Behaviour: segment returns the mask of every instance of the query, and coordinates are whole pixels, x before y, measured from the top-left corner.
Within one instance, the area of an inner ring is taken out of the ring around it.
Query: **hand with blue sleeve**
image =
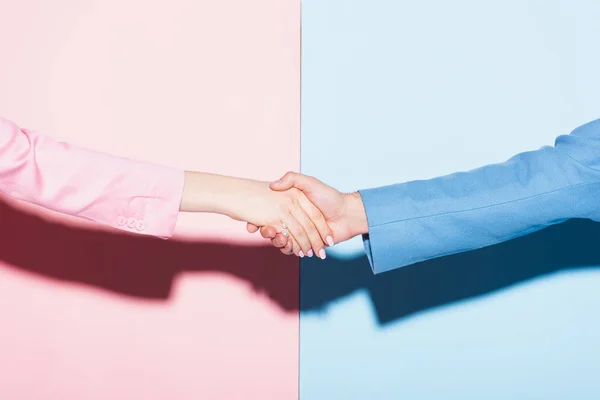
[[[438,257],[485,247],[518,237],[573,218],[600,220],[600,119],[578,127],[568,135],[558,136],[554,145],[519,154],[502,163],[488,165],[466,172],[461,172],[426,180],[420,180],[363,190],[353,194],[343,194],[313,178],[289,172],[279,181],[270,185],[273,190],[285,190],[291,187],[299,188],[322,212],[329,224],[336,243],[362,233],[367,254],[374,272],[378,273]],[[280,242],[275,244],[285,252],[288,248]]]

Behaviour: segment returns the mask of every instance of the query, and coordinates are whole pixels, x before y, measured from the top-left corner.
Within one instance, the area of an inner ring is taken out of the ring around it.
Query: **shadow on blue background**
[[[497,291],[519,283],[564,270],[600,266],[600,224],[586,220],[571,220],[561,224],[552,226],[535,233],[485,248],[431,260],[376,275],[373,274],[365,256],[348,260],[342,260],[330,257],[324,261],[316,259],[306,259],[302,261],[300,281],[300,307],[302,312],[323,310],[330,302],[362,289],[367,291],[372,302],[380,326],[426,310]]]

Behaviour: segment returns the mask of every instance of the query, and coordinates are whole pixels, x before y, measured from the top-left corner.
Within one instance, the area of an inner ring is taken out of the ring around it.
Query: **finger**
[[[288,175],[296,173],[294,173],[290,171],[286,173],[283,177],[276,181],[270,183],[270,189],[274,190],[281,191],[287,190],[293,187],[293,179]]]
[[[320,236],[323,243],[326,243],[330,246],[334,246],[333,233],[321,211],[309,200],[305,196],[301,196],[298,201],[300,206],[308,216],[316,228]],[[318,250],[313,247],[315,252]]]
[[[298,181],[301,185],[303,181],[303,175],[290,171],[285,174],[282,178],[277,181],[271,183],[269,187],[273,190],[282,191],[287,190],[295,186]],[[299,190],[301,188],[296,186]]]
[[[292,214],[288,214],[284,221],[287,226],[287,229],[295,241],[296,242],[293,250],[295,254],[302,258],[306,255],[311,248],[311,243],[308,237],[306,232],[300,223],[295,218]]]
[[[268,239],[273,239],[275,238],[277,234],[277,230],[273,227],[267,226],[266,227],[262,227],[260,228],[260,232],[263,238]]]
[[[247,223],[247,227],[246,227],[248,232],[250,233],[254,233],[258,231],[259,229],[259,227],[253,224],[249,223]]]
[[[294,254],[294,246],[295,242],[293,238],[289,238],[286,236],[284,236],[286,241],[284,245],[280,248],[280,250],[283,254],[290,255]],[[298,247],[297,243],[295,247]]]
[[[288,242],[290,242],[287,237],[280,233],[278,233],[275,237],[275,238],[271,240],[272,243],[275,247],[279,248],[283,248],[288,245]]]
[[[276,239],[282,236],[282,239],[278,239],[280,244],[282,244],[280,251],[284,254],[289,255],[299,252],[294,248],[299,249],[299,247],[293,236],[290,235],[287,225],[284,224],[285,228],[281,233],[278,233]],[[274,238],[271,242],[275,245],[277,244],[272,242],[276,241]]]
[[[280,250],[283,254],[288,255],[294,254],[293,253],[293,242],[292,240],[288,240],[286,244],[283,248],[280,248]]]
[[[318,255],[322,258],[324,258],[324,252],[325,244],[320,235],[317,229],[309,217],[299,205],[291,210],[292,215],[302,226],[310,242],[310,247],[309,251],[305,253],[310,257],[312,256],[313,252]]]
[[[270,188],[275,191],[284,191],[289,189],[293,187],[302,191],[306,194],[310,194],[313,189],[319,184],[323,183],[314,177],[305,175],[290,171],[285,174],[281,179],[270,184]]]

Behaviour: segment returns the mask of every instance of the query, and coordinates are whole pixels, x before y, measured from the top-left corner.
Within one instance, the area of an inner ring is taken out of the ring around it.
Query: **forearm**
[[[186,171],[184,187],[180,207],[180,211],[189,212],[198,212],[215,213],[225,215],[235,219],[239,219],[239,215],[247,195],[251,190],[253,185],[256,185],[256,181],[240,178],[201,172]]]
[[[365,246],[374,271],[381,272],[437,257],[484,247],[524,235],[570,218],[596,218],[598,211],[598,199],[600,195],[600,172],[596,168],[599,133],[589,131],[599,128],[594,124],[586,130],[558,138],[556,147],[546,147],[539,150],[520,154],[503,163],[490,165],[474,170],[428,180],[416,181],[361,191],[368,220],[369,232],[365,237]]]

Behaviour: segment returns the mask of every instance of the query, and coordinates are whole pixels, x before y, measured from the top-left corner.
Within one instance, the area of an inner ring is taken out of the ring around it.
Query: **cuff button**
[[[134,228],[137,222],[137,220],[135,218],[131,217],[127,220],[127,226],[130,228]]]
[[[145,229],[145,225],[143,221],[138,221],[136,225],[136,229],[139,231],[143,231]]]

